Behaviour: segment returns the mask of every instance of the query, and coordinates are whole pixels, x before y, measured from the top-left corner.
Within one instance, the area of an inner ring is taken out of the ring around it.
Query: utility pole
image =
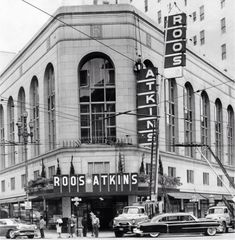
[[[20,118],[19,118],[17,123],[16,124],[18,128],[18,132],[19,144],[22,143],[24,147],[23,146],[24,151],[24,155],[25,159],[24,158],[25,168],[25,182],[26,200],[26,205],[30,204],[29,203],[29,199],[28,180],[28,166],[27,151],[28,137],[32,138],[31,139],[31,144],[33,141],[33,123],[31,119],[27,127],[27,121],[28,113],[25,111]],[[30,132],[28,132],[28,127],[29,125]]]
[[[227,172],[220,160],[214,153],[210,147],[209,145],[205,144],[196,144],[190,143],[192,144],[176,144],[173,146],[184,147],[196,147],[196,148],[201,155],[206,161],[212,170],[215,174],[220,180],[224,185],[227,190],[231,195],[234,202],[235,202],[235,196],[226,185],[223,180],[217,173],[208,159],[204,155],[200,150],[199,147],[207,147],[207,148],[210,152],[218,164],[220,168],[223,172],[228,180],[231,186],[235,189],[235,185],[234,183]]]

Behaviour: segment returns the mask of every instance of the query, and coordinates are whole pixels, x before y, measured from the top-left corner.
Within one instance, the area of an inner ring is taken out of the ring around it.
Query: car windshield
[[[139,210],[138,208],[124,208],[123,211],[123,213],[128,214],[138,214],[139,213],[138,209]]]
[[[224,213],[224,209],[222,208],[213,208],[209,209],[208,213],[211,214],[223,214]]]

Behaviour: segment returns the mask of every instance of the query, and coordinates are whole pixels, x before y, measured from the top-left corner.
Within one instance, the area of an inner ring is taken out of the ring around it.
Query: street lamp
[[[28,114],[26,111],[21,115],[23,116],[19,117],[18,121],[16,124],[18,128],[18,133],[19,143],[22,143],[24,146],[25,165],[25,169],[26,193],[26,202],[28,203],[29,198],[28,193],[28,166],[27,151],[28,137],[30,137],[31,141],[32,144],[33,140],[33,123],[31,119],[29,123],[27,128],[27,120]],[[28,126],[30,130],[28,133]]]

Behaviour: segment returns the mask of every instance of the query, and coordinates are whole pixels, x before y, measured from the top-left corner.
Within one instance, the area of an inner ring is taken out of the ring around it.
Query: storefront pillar
[[[71,198],[69,197],[62,197],[62,217],[69,218],[71,217]]]

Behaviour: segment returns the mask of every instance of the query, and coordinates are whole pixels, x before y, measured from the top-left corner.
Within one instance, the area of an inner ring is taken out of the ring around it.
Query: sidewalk
[[[57,232],[56,234],[56,230],[50,230],[46,229],[45,232],[45,239],[57,239],[58,237]],[[87,239],[85,238],[90,239],[96,239],[96,238],[91,236],[91,232],[88,232],[87,235],[87,237],[78,237],[76,236],[72,238],[69,238],[69,233],[62,233],[61,235],[61,239],[73,239],[82,238]],[[114,233],[111,231],[100,231],[99,233],[99,237],[97,238],[108,238],[115,237]],[[38,236],[34,238],[40,238],[40,234],[38,230]]]

